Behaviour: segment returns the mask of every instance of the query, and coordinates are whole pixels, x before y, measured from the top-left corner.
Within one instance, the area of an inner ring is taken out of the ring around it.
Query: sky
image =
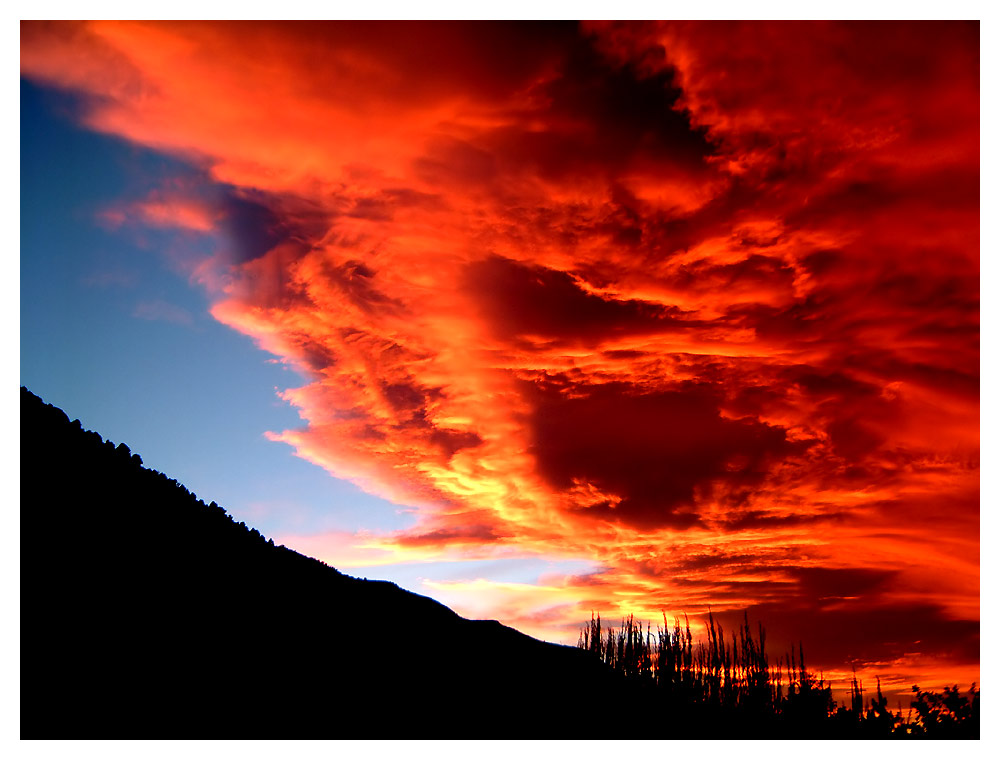
[[[696,628],[709,609],[731,627],[745,612],[765,625],[776,648],[802,640],[810,666],[842,685],[852,671],[892,692],[979,680],[980,554],[979,529],[979,26],[961,23],[333,24],[44,22],[21,24],[21,381],[35,392],[266,534],[355,576],[388,578],[472,617],[491,617],[547,640],[572,643],[591,612],[657,621],[688,613]]]

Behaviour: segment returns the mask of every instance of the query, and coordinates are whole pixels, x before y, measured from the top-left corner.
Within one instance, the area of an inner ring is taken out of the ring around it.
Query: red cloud
[[[242,247],[229,263],[226,291],[212,314],[306,371],[312,382],[285,394],[306,420],[304,429],[277,434],[301,455],[379,494],[421,507],[420,525],[379,545],[401,557],[447,550],[474,557],[504,550],[597,560],[602,572],[546,587],[544,611],[509,613],[522,621],[571,621],[593,609],[629,612],[754,608],[789,635],[808,636],[821,664],[841,667],[845,656],[888,662],[978,663],[978,555],[979,26],[955,23],[506,25],[480,24],[88,24],[22,24],[22,74],[93,95],[84,121],[95,128],[189,158],[249,203],[230,230]],[[904,646],[902,637],[940,624],[948,640],[921,633]],[[864,640],[839,640],[843,627],[867,631]],[[540,595],[507,589],[526,604]]]

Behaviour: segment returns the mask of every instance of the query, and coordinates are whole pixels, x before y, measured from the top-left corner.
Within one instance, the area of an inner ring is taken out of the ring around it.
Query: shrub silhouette
[[[957,685],[945,687],[943,694],[922,691],[915,685],[912,690],[917,696],[910,705],[917,711],[919,718],[918,730],[930,738],[953,739],[979,738],[980,731],[979,692],[974,682],[967,697],[962,696]]]
[[[664,615],[663,625],[654,633],[649,625],[644,629],[631,615],[623,620],[620,628],[603,628],[600,616],[592,616],[590,624],[581,631],[578,647],[588,651],[625,678],[645,685],[671,710],[685,713],[690,719],[722,725],[721,735],[736,731],[742,735],[782,733],[812,730],[826,719],[832,707],[831,689],[806,671],[800,649],[799,665],[791,653],[785,657],[787,681],[783,677],[781,662],[771,666],[765,647],[766,633],[759,624],[755,635],[745,614],[743,625],[727,639],[721,623],[709,613],[705,640],[695,644],[689,619],[685,617],[683,626],[676,619],[671,629]]]
[[[684,716],[684,721],[697,735],[706,737],[877,738],[924,736],[946,738],[979,738],[979,693],[974,686],[968,698],[963,698],[956,687],[947,687],[943,695],[920,691],[915,686],[918,721],[904,721],[901,713],[892,714],[878,679],[876,694],[865,707],[862,686],[855,676],[851,691],[851,704],[835,710],[830,685],[806,670],[803,648],[784,654],[772,666],[766,651],[766,630],[758,623],[755,636],[745,613],[742,625],[727,638],[720,622],[709,612],[704,639],[695,644],[688,617],[669,626],[664,614],[663,627],[644,626],[631,615],[623,619],[619,628],[604,627],[600,615],[592,615],[590,623],[581,630],[577,645],[627,680],[645,687],[645,698],[657,701],[664,712]]]

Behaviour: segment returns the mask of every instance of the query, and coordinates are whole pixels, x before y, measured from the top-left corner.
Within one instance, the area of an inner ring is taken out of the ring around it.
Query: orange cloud
[[[22,23],[22,75],[91,95],[83,122],[96,129],[183,157],[253,201],[262,247],[205,265],[225,269],[213,315],[308,374],[309,384],[283,392],[302,414],[304,427],[272,435],[331,473],[419,511],[419,525],[398,535],[301,542],[329,561],[481,557],[511,553],[595,560],[600,572],[539,587],[440,585],[444,598],[483,593],[493,614],[531,629],[571,630],[593,610],[647,613],[753,610],[781,634],[810,642],[819,664],[947,662],[978,668],[979,252],[979,27],[954,23],[505,25],[501,24]],[[175,206],[143,213],[198,229],[223,222]]]
[[[216,226],[215,220],[205,209],[195,204],[183,201],[179,202],[172,200],[150,200],[136,204],[134,208],[144,223],[151,226],[176,227],[201,232],[211,232]]]

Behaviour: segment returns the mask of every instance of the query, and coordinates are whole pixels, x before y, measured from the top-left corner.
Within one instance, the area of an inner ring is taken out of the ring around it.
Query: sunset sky
[[[592,610],[613,621],[630,612],[655,623],[687,612],[696,634],[709,608],[729,626],[744,613],[763,622],[776,655],[801,639],[809,666],[842,683],[852,671],[892,692],[979,681],[980,577],[980,84],[978,23],[665,23],[661,24],[43,23],[21,24],[21,381],[33,391],[272,538],[353,575],[389,579],[472,617],[494,618],[540,638],[572,644]]]

